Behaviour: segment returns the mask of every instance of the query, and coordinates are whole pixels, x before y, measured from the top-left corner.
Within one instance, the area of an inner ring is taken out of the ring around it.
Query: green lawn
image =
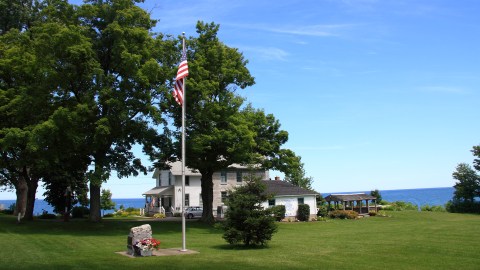
[[[356,220],[332,220],[325,222],[293,223],[279,223],[279,231],[275,235],[267,248],[248,249],[240,247],[230,247],[221,237],[223,231],[195,222],[187,222],[187,249],[198,250],[199,254],[164,257],[129,258],[115,253],[126,250],[126,241],[130,227],[148,223],[152,226],[154,237],[161,240],[163,248],[181,247],[181,224],[177,222],[106,220],[99,224],[92,224],[82,220],[67,223],[57,220],[38,220],[17,225],[14,217],[0,215],[0,269],[393,269],[480,269],[480,215],[406,211],[402,212],[388,212],[392,217],[373,217]]]

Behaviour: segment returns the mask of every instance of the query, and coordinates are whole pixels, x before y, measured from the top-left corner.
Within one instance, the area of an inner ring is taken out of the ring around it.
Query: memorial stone
[[[135,250],[134,245],[138,242],[146,238],[152,238],[152,232],[151,227],[149,224],[145,224],[140,226],[131,228],[127,240],[127,253],[130,255],[135,255]]]

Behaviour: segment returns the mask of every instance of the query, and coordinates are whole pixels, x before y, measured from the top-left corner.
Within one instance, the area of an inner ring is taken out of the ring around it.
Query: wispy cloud
[[[250,29],[258,31],[263,31],[267,32],[285,34],[303,36],[327,37],[342,36],[342,33],[355,27],[359,25],[355,24],[325,24],[303,25],[302,26],[296,25],[271,25],[249,24],[228,24],[229,26],[234,27],[246,29]]]
[[[285,51],[279,48],[271,47],[260,47],[244,46],[240,46],[241,50],[245,52],[254,54],[259,57],[265,60],[286,61],[289,55],[290,54]]]
[[[446,86],[421,86],[423,87],[419,87],[419,90],[424,92],[441,93],[461,94],[464,94],[468,92],[466,89],[460,87]]]

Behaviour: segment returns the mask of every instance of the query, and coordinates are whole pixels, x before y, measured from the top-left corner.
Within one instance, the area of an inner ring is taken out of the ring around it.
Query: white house
[[[170,214],[181,212],[182,180],[181,162],[175,162],[170,164],[171,168],[168,170],[155,169],[152,178],[156,179],[156,186],[142,194],[145,196],[145,214],[163,213]],[[287,182],[281,181],[276,177],[276,181],[270,180],[268,170],[260,169],[253,171],[254,174],[262,179],[266,185],[268,194],[274,194],[274,199],[262,204],[265,208],[275,205],[285,205],[286,209],[286,217],[295,217],[298,208],[298,204],[308,204],[310,207],[310,212],[311,216],[316,216],[316,194],[318,193],[294,186]],[[251,168],[241,165],[235,164],[230,166],[226,169],[213,174],[213,211],[216,212],[219,206],[223,206],[229,192],[237,186],[243,185],[244,176],[253,173]],[[185,168],[185,206],[203,206],[201,194],[201,174],[188,168]]]
[[[274,198],[262,204],[264,208],[273,206],[278,205],[285,205],[286,212],[284,217],[287,219],[291,219],[297,217],[298,204],[305,204],[309,205],[310,211],[310,218],[315,218],[317,214],[317,204],[316,197],[318,194],[317,192],[309,190],[296,186],[295,186],[290,183],[285,181],[281,181],[277,176],[274,181],[263,181],[266,185],[266,194],[273,194]]]
[[[182,181],[181,161],[168,164],[172,167],[168,170],[155,169],[154,173],[152,178],[156,179],[156,186],[142,194],[146,197],[145,213],[149,214],[156,213],[178,213],[181,211]],[[246,175],[252,173],[252,169],[244,165],[233,164],[226,169],[213,174],[213,210],[216,211],[219,206],[223,206],[228,192],[235,187],[243,184],[243,180]],[[185,206],[203,206],[201,194],[201,174],[187,167],[185,170]],[[254,174],[262,179],[269,179],[269,175],[268,170],[254,170]]]

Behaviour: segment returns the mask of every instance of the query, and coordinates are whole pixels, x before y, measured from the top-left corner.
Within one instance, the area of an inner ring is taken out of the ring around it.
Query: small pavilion
[[[325,199],[328,203],[328,209],[331,209],[331,205],[332,201],[334,205],[334,209],[339,209],[339,205],[341,202],[343,210],[352,210],[357,212],[360,214],[368,214],[372,207],[376,213],[377,211],[377,204],[375,196],[368,195],[364,193],[356,193],[354,194],[334,194],[328,195]],[[369,206],[369,201],[373,201],[374,207]],[[365,205],[363,205],[363,201],[365,201]]]

